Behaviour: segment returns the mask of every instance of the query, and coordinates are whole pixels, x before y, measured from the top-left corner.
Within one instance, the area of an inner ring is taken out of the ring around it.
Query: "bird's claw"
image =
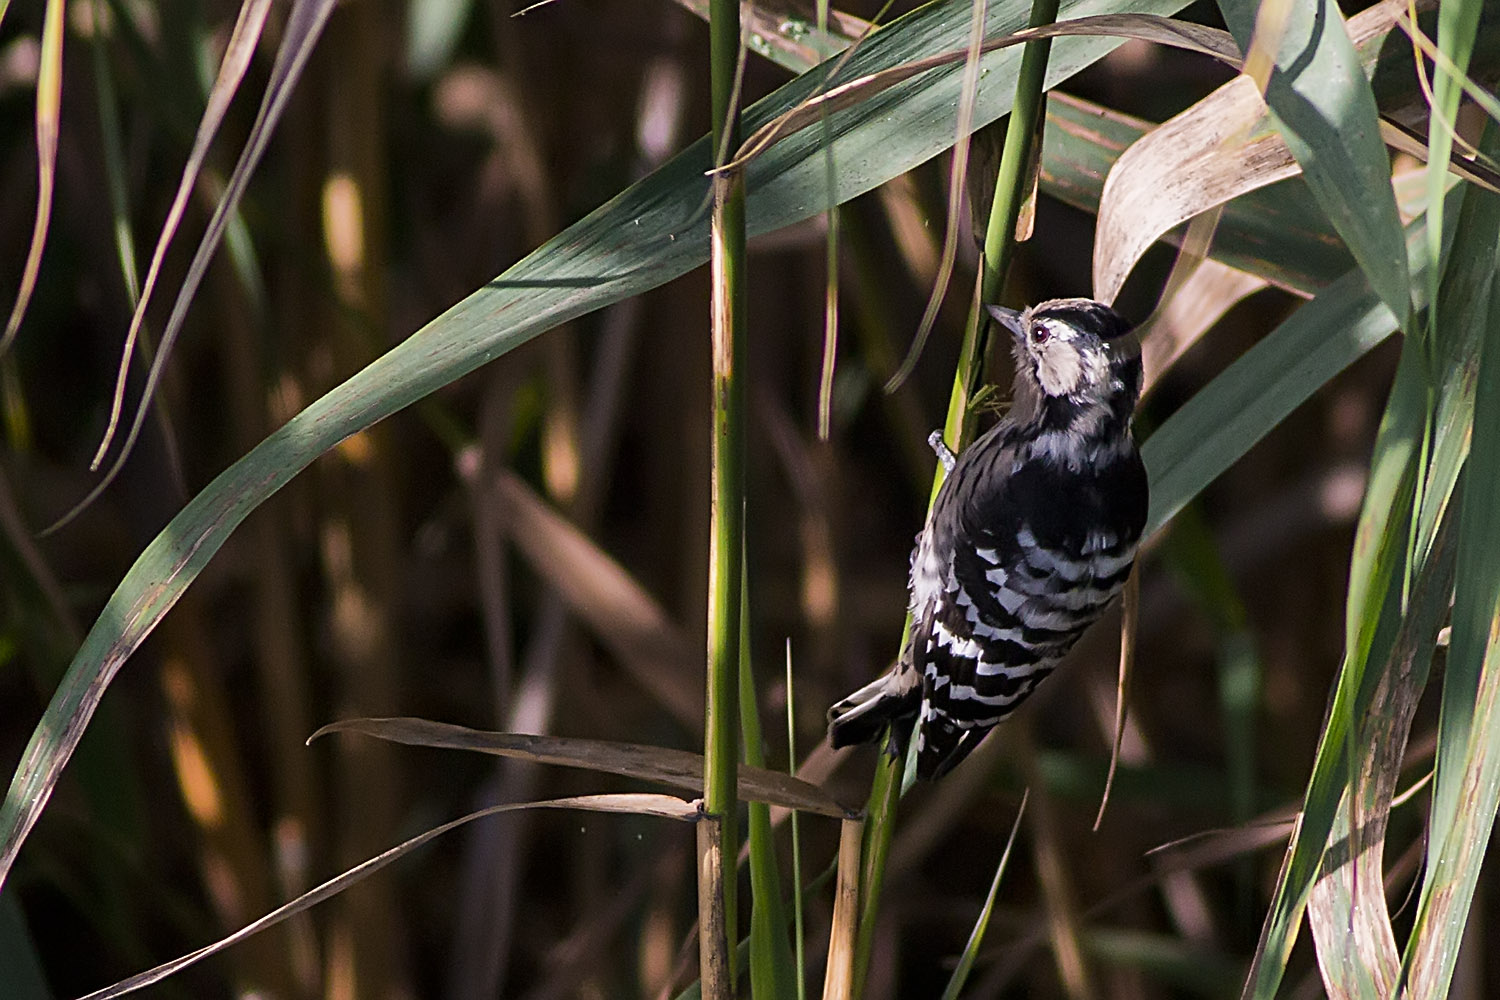
[[[944,442],[941,430],[934,430],[927,439],[929,446],[933,449],[946,474],[953,470],[956,460],[954,455]]]

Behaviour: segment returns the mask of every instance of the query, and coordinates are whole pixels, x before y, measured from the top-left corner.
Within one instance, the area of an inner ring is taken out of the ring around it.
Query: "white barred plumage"
[[[1142,381],[1138,344],[1127,323],[1110,308],[1085,298],[1047,301],[1021,313],[990,306],[991,315],[1013,335],[1016,369],[1011,410],[955,460],[935,441],[949,472],[912,554],[910,578],[912,636],[892,670],[830,708],[830,735],[834,747],[877,740],[889,723],[891,749],[900,751],[915,720],[918,776],[936,779],[965,758],[988,732],[1028,696],[1121,589],[1132,568],[1147,509],[1147,476],[1128,429]]]

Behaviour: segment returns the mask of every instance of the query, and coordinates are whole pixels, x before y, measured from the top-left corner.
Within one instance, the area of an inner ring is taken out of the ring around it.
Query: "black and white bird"
[[[1139,344],[1128,323],[1105,304],[1078,298],[1047,301],[1020,312],[990,305],[989,312],[1012,336],[1016,370],[1011,407],[1003,419],[954,459],[936,432],[931,439],[948,471],[911,558],[910,605],[913,621],[909,642],[891,671],[834,705],[829,712],[830,739],[834,747],[874,741],[892,724],[891,750],[900,751],[915,719],[918,777],[934,780],[961,762],[995,725],[1020,705],[1120,591],[1132,568],[1147,512],[1148,488],[1145,469],[1129,430],[1143,380]]]

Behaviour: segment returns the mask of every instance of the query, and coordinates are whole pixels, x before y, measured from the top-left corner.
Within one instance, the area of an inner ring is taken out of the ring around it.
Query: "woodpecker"
[[[948,471],[910,559],[910,638],[892,670],[831,707],[828,730],[834,747],[877,741],[891,724],[890,752],[902,752],[914,720],[919,778],[940,778],[970,754],[992,728],[1020,705],[1119,593],[1131,571],[1148,509],[1147,475],[1129,428],[1143,380],[1139,344],[1128,323],[1108,306],[1085,298],[1049,300],[1021,312],[991,305],[987,312],[1012,335],[1015,376],[1009,413],[954,459],[936,431],[930,440]]]

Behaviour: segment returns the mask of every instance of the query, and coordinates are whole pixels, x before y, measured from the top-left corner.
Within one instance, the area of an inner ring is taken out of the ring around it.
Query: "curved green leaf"
[[[1151,481],[1151,499],[1146,532],[1154,532],[1322,385],[1398,329],[1394,318],[1359,272],[1350,272],[1300,309],[1227,368],[1222,374],[1187,402],[1141,447]]]
[[[1254,0],[1220,0],[1219,5],[1228,26],[1249,59],[1260,10],[1284,15],[1265,98],[1316,199],[1347,245],[1377,293],[1404,329],[1411,309],[1411,294],[1402,228],[1390,180],[1389,161],[1381,138],[1376,102],[1335,0],[1292,0],[1262,4]]]

